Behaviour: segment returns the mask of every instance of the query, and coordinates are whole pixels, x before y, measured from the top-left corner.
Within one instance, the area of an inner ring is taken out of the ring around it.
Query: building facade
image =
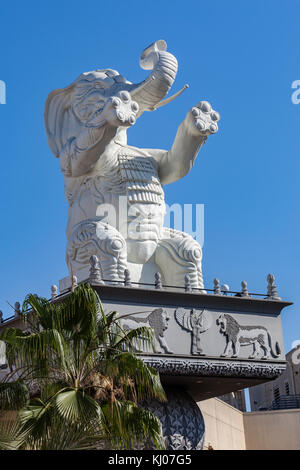
[[[261,411],[273,409],[285,409],[300,408],[300,344],[286,354],[287,367],[286,368],[279,377],[272,381],[249,388],[251,411]]]

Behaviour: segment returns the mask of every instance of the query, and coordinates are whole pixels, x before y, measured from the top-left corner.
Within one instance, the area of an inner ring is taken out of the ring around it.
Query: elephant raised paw
[[[208,136],[208,135],[216,133],[218,131],[218,127],[217,123],[220,118],[220,114],[213,110],[210,104],[206,101],[200,101],[196,106],[192,108],[188,115],[189,126],[192,133],[198,135]]]
[[[138,111],[139,111],[139,106],[137,102],[133,101],[129,92],[125,90],[119,92],[116,96],[113,96],[106,101],[105,107],[97,110],[92,116],[86,124],[87,127],[99,127],[107,123],[114,127],[124,126],[122,127],[129,127],[135,124]]]

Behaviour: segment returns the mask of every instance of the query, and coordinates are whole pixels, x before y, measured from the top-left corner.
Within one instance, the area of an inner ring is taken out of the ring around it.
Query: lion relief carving
[[[269,359],[271,354],[276,359],[281,353],[281,352],[278,342],[276,342],[274,351],[272,344],[272,340],[269,332],[264,326],[248,326],[240,325],[230,314],[221,314],[217,320],[217,324],[220,325],[220,332],[226,336],[227,342],[224,352],[220,357],[226,357],[229,355],[230,349],[232,349],[232,353],[231,357],[238,357],[240,351],[240,347],[243,346],[253,345],[253,352],[249,357],[249,359],[253,359],[259,356],[262,349],[263,353],[261,359]]]
[[[152,328],[154,332],[156,343],[153,348],[154,352],[159,354],[163,352],[173,354],[168,345],[164,336],[166,330],[167,330],[170,317],[168,313],[164,308],[158,308],[154,310],[146,317],[141,318],[136,316],[130,316],[122,321],[122,325],[125,330],[130,330],[136,328],[142,324],[142,326],[147,326]]]

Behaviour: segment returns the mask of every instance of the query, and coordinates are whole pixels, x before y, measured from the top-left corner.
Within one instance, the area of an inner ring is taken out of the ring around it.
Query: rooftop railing
[[[267,279],[267,294],[249,292],[246,281],[241,281],[241,291],[231,291],[228,285],[224,284],[220,285],[220,280],[216,277],[213,282],[214,284],[214,289],[204,288],[193,288],[190,277],[187,273],[184,277],[184,282],[182,286],[167,285],[163,284],[161,275],[158,271],[154,277],[154,283],[136,282],[131,281],[130,271],[125,268],[123,280],[113,281],[109,279],[102,279],[101,274],[101,266],[97,257],[93,255],[90,259],[90,273],[89,278],[81,282],[87,282],[93,286],[101,286],[106,285],[119,287],[140,288],[144,287],[156,290],[160,290],[179,291],[187,293],[193,293],[206,294],[216,296],[225,296],[249,298],[261,298],[274,301],[280,301],[282,297],[279,297],[275,283],[275,278],[273,274],[268,274]],[[57,300],[70,293],[78,285],[77,276],[72,276],[71,286],[59,294],[56,284],[51,286],[51,296],[50,301]],[[20,303],[16,302],[14,306],[14,315],[4,318],[3,314],[0,310],[0,325],[19,318],[21,313]]]
[[[273,401],[271,406],[268,410],[276,410],[295,409],[300,408],[300,395],[283,395],[278,398],[278,399]]]

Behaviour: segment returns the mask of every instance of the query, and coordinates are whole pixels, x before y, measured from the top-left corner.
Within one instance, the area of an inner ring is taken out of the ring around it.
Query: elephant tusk
[[[170,97],[166,99],[161,101],[150,109],[148,110],[153,111],[169,103],[175,99],[183,93],[189,86],[187,83],[183,88],[176,93]]]

